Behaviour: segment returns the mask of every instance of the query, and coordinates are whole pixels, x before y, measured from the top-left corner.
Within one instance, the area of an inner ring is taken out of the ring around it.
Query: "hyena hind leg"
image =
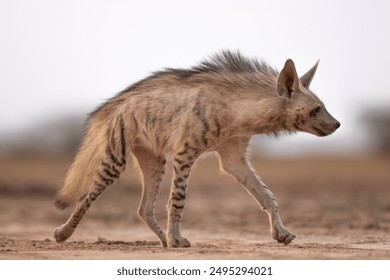
[[[106,189],[107,185],[105,184],[99,183],[95,181],[91,189],[85,197],[77,203],[77,205],[75,209],[66,223],[62,225],[55,229],[54,236],[57,242],[62,242],[68,239],[73,233],[83,217],[87,211],[90,207],[93,201]]]
[[[147,150],[142,148],[137,148],[133,153],[138,162],[143,175],[142,178],[142,189],[143,187],[141,202],[138,210],[138,214],[144,222],[157,236],[160,240],[163,246],[167,248],[166,234],[165,232],[155,219],[155,203],[159,193],[159,191],[165,170],[166,159],[162,156],[156,156]]]
[[[182,236],[181,231],[181,223],[187,190],[187,184],[191,169],[200,152],[191,150],[188,144],[181,153],[179,153],[174,156],[174,172],[175,172],[168,205],[168,220],[167,239],[168,247],[190,247],[191,245],[188,239]]]

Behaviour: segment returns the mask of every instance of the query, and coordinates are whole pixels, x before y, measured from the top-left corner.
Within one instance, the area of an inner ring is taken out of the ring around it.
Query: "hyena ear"
[[[292,96],[292,92],[299,89],[299,80],[294,63],[291,59],[288,59],[285,63],[284,67],[280,73],[277,82],[277,90],[280,96],[286,97],[289,98]]]
[[[308,89],[315,74],[320,61],[319,59],[314,66],[306,73],[300,78],[300,81],[303,87],[306,87],[304,88]]]

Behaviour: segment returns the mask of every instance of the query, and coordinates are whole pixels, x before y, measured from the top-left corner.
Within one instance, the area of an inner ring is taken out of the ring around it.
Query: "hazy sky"
[[[280,69],[288,57],[294,60],[299,74],[303,74],[320,58],[321,62],[311,88],[321,97],[331,113],[341,121],[343,127],[333,136],[319,139],[313,136],[296,136],[289,140],[304,143],[324,143],[341,146],[353,137],[359,141],[361,134],[358,119],[358,113],[366,107],[390,104],[390,92],[387,87],[390,61],[390,1],[383,0],[353,1],[258,1],[252,0],[228,1],[224,0],[212,1],[128,1],[66,0],[60,1],[0,0],[0,133],[4,135],[22,131],[30,126],[47,120],[60,118],[64,113],[73,113],[82,116],[118,91],[154,71],[164,67],[188,67],[222,49],[239,49],[245,55],[263,58],[272,65]]]

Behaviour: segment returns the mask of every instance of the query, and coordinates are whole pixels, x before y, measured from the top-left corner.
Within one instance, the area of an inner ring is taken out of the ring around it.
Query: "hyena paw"
[[[292,233],[288,231],[285,227],[278,226],[274,226],[272,230],[272,236],[278,243],[282,243],[285,245],[287,245],[291,243],[292,241],[296,236]]]
[[[167,242],[168,247],[175,247],[179,248],[184,247],[190,247],[191,245],[191,243],[186,238],[182,237],[175,237],[171,236],[173,237],[168,237]]]
[[[63,242],[69,238],[73,233],[74,232],[74,228],[70,228],[65,225],[63,225],[55,229],[54,236],[54,237],[58,243]]]
[[[166,239],[164,238],[165,239],[160,239],[160,241],[163,247],[168,247]]]

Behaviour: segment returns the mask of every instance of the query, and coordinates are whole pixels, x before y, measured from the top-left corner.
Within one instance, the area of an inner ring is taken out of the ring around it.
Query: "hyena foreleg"
[[[143,174],[142,186],[143,188],[141,203],[138,210],[138,214],[144,222],[158,237],[161,241],[163,246],[167,248],[166,236],[165,232],[156,220],[155,215],[155,203],[158,196],[162,180],[165,173],[165,167],[166,161],[163,156],[155,156],[150,152],[144,149],[140,148],[136,148],[133,153],[137,159],[141,170]]]
[[[273,194],[259,178],[251,167],[247,159],[246,154],[247,147],[249,142],[249,138],[244,137],[233,139],[227,142],[220,148],[218,150],[220,157],[220,164],[222,169],[236,178],[258,202],[264,211],[268,213],[271,229],[272,237],[280,243],[289,244],[295,237],[295,235],[286,229],[279,214],[278,206],[275,198]]]

